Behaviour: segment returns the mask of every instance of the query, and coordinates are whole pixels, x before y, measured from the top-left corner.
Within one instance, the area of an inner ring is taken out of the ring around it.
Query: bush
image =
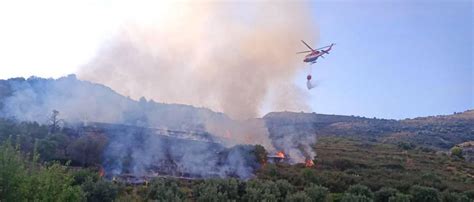
[[[255,145],[254,153],[256,158],[258,162],[262,164],[267,162],[267,154],[268,154],[264,147],[261,145]]]
[[[454,156],[459,158],[463,158],[462,153],[463,151],[461,147],[455,146],[456,147],[451,148],[451,156]]]
[[[99,180],[99,176],[98,173],[89,169],[80,169],[80,170],[73,172],[72,175],[74,180],[74,184],[76,185],[80,185],[85,183],[89,178],[94,182],[95,182]]]
[[[415,145],[413,143],[407,142],[398,142],[397,144],[398,148],[405,150],[411,150],[415,148]]]
[[[74,179],[65,166],[60,165],[57,163],[53,163],[50,165],[43,166],[22,156],[18,149],[14,149],[8,140],[7,142],[0,146],[0,200],[11,201],[82,201],[84,198],[84,194],[79,186],[74,185]],[[37,159],[37,155],[35,155],[35,160]]]
[[[353,185],[349,187],[349,189],[345,192],[356,196],[364,196],[370,199],[372,199],[374,198],[374,194],[373,193],[368,187],[363,185],[357,184],[358,185]]]
[[[465,197],[471,201],[474,201],[474,190],[468,190],[470,191],[465,191],[463,194]]]
[[[398,193],[394,196],[391,196],[388,201],[391,202],[410,202],[412,197],[410,195],[400,194],[402,193]]]
[[[416,185],[411,188],[411,193],[413,197],[412,199],[413,201],[422,202],[437,202],[441,201],[440,199],[438,190],[434,189],[435,188],[420,186]]]
[[[246,201],[274,201],[282,198],[279,185],[278,184],[272,181],[268,181],[252,180],[247,182],[246,191],[246,192],[242,198]],[[284,184],[283,180],[280,184]],[[288,192],[290,191],[286,191],[284,192]]]
[[[282,198],[285,198],[289,193],[293,193],[295,191],[295,187],[286,180],[278,180],[275,182],[280,194],[279,196]]]
[[[346,159],[337,159],[332,162],[334,163],[332,163],[335,168],[340,170],[343,171],[348,169],[355,168],[355,164],[350,160]]]
[[[462,201],[461,199],[463,195],[453,192],[450,192],[446,191],[441,193],[441,201],[446,202],[455,202]]]
[[[145,195],[146,200],[167,201],[182,201],[185,199],[185,195],[174,180],[158,178],[151,181]]]
[[[310,186],[305,188],[304,190],[306,194],[311,200],[313,202],[322,202],[327,201],[329,192],[327,188],[317,185],[312,185]]]
[[[311,201],[309,197],[304,193],[306,192],[302,192],[300,191],[298,192],[297,192],[293,194],[287,196],[285,200],[285,201],[294,202],[307,202]]]
[[[82,185],[82,189],[84,190],[87,201],[94,202],[110,201],[114,201],[119,191],[118,186],[111,182],[103,180],[94,181],[94,179],[90,177],[86,179],[86,180]]]
[[[363,195],[356,195],[348,193],[347,193],[342,197],[341,202],[373,202],[373,200],[372,199],[367,197]]]
[[[390,187],[384,187],[379,190],[380,191],[375,192],[375,201],[378,202],[388,202],[390,197],[391,197],[395,196],[398,192],[398,190]]]

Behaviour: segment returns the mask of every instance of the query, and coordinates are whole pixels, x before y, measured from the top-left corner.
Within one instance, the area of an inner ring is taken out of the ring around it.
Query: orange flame
[[[314,164],[313,160],[309,159],[308,158],[305,162],[305,166],[308,167],[313,167],[314,165]]]
[[[283,151],[280,151],[276,153],[276,156],[280,158],[285,158],[285,155]]]
[[[99,171],[99,176],[102,177],[105,175],[105,171],[102,166],[101,168],[100,166]]]

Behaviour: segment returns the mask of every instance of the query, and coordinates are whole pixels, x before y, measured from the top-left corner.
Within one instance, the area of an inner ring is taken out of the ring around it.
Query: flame
[[[308,159],[306,160],[305,161],[305,166],[308,167],[313,167],[314,165],[314,164],[313,160],[309,159]]]
[[[99,176],[102,177],[105,175],[105,171],[102,166],[100,166],[99,171]]]
[[[276,157],[277,156],[280,158],[285,158],[285,155],[283,151],[280,151],[276,153]]]

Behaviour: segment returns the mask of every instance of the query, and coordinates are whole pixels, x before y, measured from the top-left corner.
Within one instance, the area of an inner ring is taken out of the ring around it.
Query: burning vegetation
[[[277,157],[284,159],[285,157],[285,155],[283,151],[278,151],[276,154]]]
[[[283,130],[273,130],[274,123],[265,119],[234,120],[223,114],[206,109],[189,106],[157,103],[151,100],[142,99],[135,101],[120,95],[102,85],[79,80],[73,74],[56,80],[36,78],[7,80],[0,83],[9,95],[2,98],[2,116],[15,117],[19,120],[38,121],[53,111],[54,118],[51,123],[50,133],[62,132],[70,138],[71,145],[62,145],[58,150],[42,156],[43,160],[71,161],[71,165],[84,167],[101,165],[100,175],[107,179],[123,176],[133,176],[143,179],[156,176],[170,176],[182,178],[223,178],[234,177],[244,179],[252,178],[256,170],[263,164],[282,162],[291,164],[304,163],[306,158],[313,159],[314,153],[309,145],[316,143],[314,138],[308,138],[298,133],[296,128],[287,127]],[[90,98],[93,91],[92,97],[101,97],[101,103]],[[257,156],[255,145],[262,145]],[[57,106],[54,100],[60,100],[64,105]],[[267,155],[266,151],[278,151]],[[39,109],[31,106],[44,106]],[[60,125],[55,120],[62,120]],[[286,123],[278,123],[284,127]]]
[[[121,125],[90,123],[81,129],[84,133],[102,133],[108,138],[108,144],[104,151],[102,165],[99,171],[104,178],[135,184],[143,183],[155,177],[170,177],[182,179],[211,178],[225,178],[232,177],[244,179],[252,178],[256,170],[265,163],[302,163],[311,168],[314,164],[308,155],[305,161],[299,162],[294,160],[291,155],[282,150],[267,155],[262,158],[260,153],[266,153],[265,148],[259,149],[251,145],[237,145],[227,148],[220,140],[205,132],[178,131],[154,129]]]
[[[310,159],[306,159],[308,160],[305,160],[305,166],[308,167],[313,167],[314,165],[314,161]]]

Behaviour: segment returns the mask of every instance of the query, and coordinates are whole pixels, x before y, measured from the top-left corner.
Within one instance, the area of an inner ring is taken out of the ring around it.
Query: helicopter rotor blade
[[[329,46],[325,46],[314,50],[319,50],[330,47],[332,45],[327,45]]]
[[[314,49],[310,47],[307,43],[302,40],[300,41],[312,51],[314,51]]]
[[[300,52],[295,53],[297,54],[306,53],[313,52],[311,51],[302,51]]]

